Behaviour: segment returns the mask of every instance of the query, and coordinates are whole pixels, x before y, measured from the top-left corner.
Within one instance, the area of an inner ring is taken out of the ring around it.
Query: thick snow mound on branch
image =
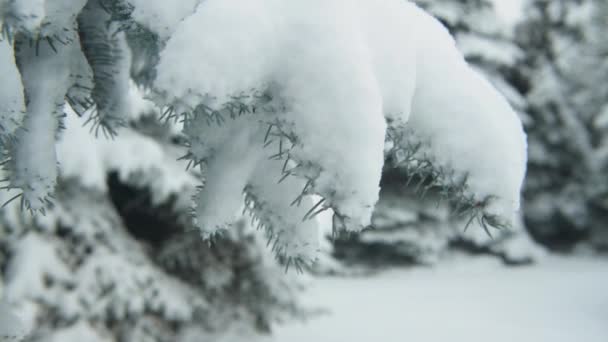
[[[0,133],[2,139],[6,139],[13,135],[17,129],[22,123],[25,110],[25,101],[19,71],[15,63],[15,58],[12,44],[9,43],[8,40],[0,41],[0,73],[6,85],[12,85],[0,87]]]
[[[46,14],[43,22],[41,25],[40,32],[42,36],[57,38],[58,37],[65,37],[66,30],[73,29],[76,17],[85,5],[87,1],[85,0],[46,0],[44,6]]]
[[[30,45],[22,38],[15,43],[20,47],[16,51],[20,62],[19,69],[25,96],[27,100],[27,111],[22,128],[18,133],[16,147],[13,158],[11,186],[21,188],[23,192],[23,200],[28,209],[35,211],[44,210],[53,194],[56,182],[57,170],[55,150],[55,141],[59,120],[62,115],[63,102],[68,89],[73,82],[71,73],[73,60],[78,56],[79,52],[75,32],[71,30],[69,39],[62,45],[54,46],[50,44]]]
[[[171,2],[162,0],[129,0],[128,2],[134,6],[132,16],[134,20],[143,25],[158,35],[161,40],[165,40],[169,38],[175,28],[183,19],[194,13],[196,7],[202,0],[184,0]]]
[[[259,121],[278,129],[270,135],[287,137],[290,149],[285,153],[297,166],[293,174],[310,180],[312,191],[305,192],[318,194],[356,229],[368,225],[373,207],[378,198],[378,186],[382,169],[386,124],[413,131],[410,138],[423,144],[422,156],[455,181],[467,179],[465,194],[476,202],[489,204],[488,212],[508,221],[519,204],[519,193],[525,170],[526,149],[525,138],[518,118],[501,95],[467,65],[449,33],[438,21],[411,3],[398,0],[366,1],[334,0],[330,1],[286,2],[274,0],[207,0],[199,5],[195,13],[184,20],[176,30],[161,55],[155,87],[165,104],[172,105],[178,113],[194,111],[201,104],[212,110],[221,110],[237,96],[261,90],[270,92],[275,105],[257,110]],[[252,119],[250,130],[240,129],[246,137],[260,130]],[[187,134],[196,139],[196,131]]]
[[[27,332],[20,318],[16,315],[14,313],[12,309],[8,303],[2,301],[0,304],[0,341],[4,342],[13,341],[15,342],[23,340]]]
[[[420,40],[417,46],[418,55],[416,67],[417,73],[416,90],[412,107],[412,116],[408,124],[423,142],[428,142],[429,146],[422,150],[441,167],[446,167],[456,172],[455,177],[466,177],[469,190],[478,203],[490,198],[489,207],[485,209],[489,214],[497,215],[510,221],[514,212],[519,209],[520,190],[525,173],[526,155],[526,140],[520,120],[502,95],[490,85],[488,81],[470,67],[453,45],[453,41],[449,33],[430,17],[420,15],[418,26],[425,27],[426,38]]]
[[[86,0],[22,0],[14,1],[2,0],[0,3],[0,23],[4,23],[10,26],[10,32],[21,32],[37,39],[45,37],[58,41],[57,44],[66,38],[70,38],[65,33],[73,28],[76,17],[86,3]]]
[[[39,28],[46,14],[45,11],[45,0],[23,0],[21,1],[7,1],[4,15],[6,22],[17,30],[32,33],[36,32]]]

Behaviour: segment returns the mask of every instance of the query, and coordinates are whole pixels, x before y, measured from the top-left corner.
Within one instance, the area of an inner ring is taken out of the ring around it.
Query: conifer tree
[[[28,332],[30,341],[187,341],[191,334],[210,340],[231,334],[266,335],[277,322],[308,317],[308,312],[298,301],[299,284],[292,273],[285,274],[284,267],[275,263],[263,237],[251,227],[247,218],[238,220],[230,234],[214,240],[212,245],[202,240],[190,225],[190,201],[197,185],[195,175],[185,170],[186,162],[176,160],[184,148],[174,143],[180,138],[170,126],[161,125],[154,113],[145,111],[130,116],[129,127],[118,128],[114,140],[97,139],[89,132],[90,126],[81,127],[85,120],[68,111],[65,121],[66,130],[58,142],[58,159],[62,166],[53,207],[43,216],[21,211],[17,202],[11,202],[3,209],[0,219],[0,247],[4,305],[0,307],[21,318],[20,327],[0,321],[0,333],[19,337]],[[132,93],[130,99],[136,98],[138,93]],[[2,196],[9,199],[12,192]]]
[[[433,264],[448,256],[452,250],[463,250],[467,252],[495,255],[508,263],[528,263],[542,255],[542,249],[532,241],[525,227],[519,222],[508,229],[486,231],[474,221],[469,222],[468,212],[459,201],[445,200],[445,189],[435,187],[435,180],[438,170],[419,168],[403,162],[402,150],[388,150],[381,188],[380,199],[372,218],[373,228],[358,236],[350,236],[335,241],[331,252],[341,261],[358,264],[389,265],[393,263],[418,264]],[[515,41],[515,31],[518,21],[514,18],[502,16],[495,1],[420,0],[415,2],[437,17],[452,33],[459,48],[472,66],[484,74],[505,97],[522,118],[527,118],[527,102],[524,96],[514,84],[513,75],[519,72],[518,67],[527,54]]]
[[[521,71],[519,86],[525,92],[529,116],[526,123],[530,148],[529,172],[524,193],[526,205],[525,219],[532,233],[540,240],[554,247],[567,249],[577,242],[588,242],[601,249],[607,246],[607,235],[604,222],[608,211],[606,200],[608,191],[605,176],[608,165],[606,146],[607,90],[604,86],[608,70],[605,33],[608,26],[605,1],[535,1],[529,1],[526,20],[519,29],[518,42],[527,52],[524,67]]]
[[[316,235],[306,222],[320,212],[332,208],[338,229],[359,230],[367,226],[377,197],[386,136],[421,171],[437,174],[432,185],[448,189],[446,194],[464,205],[470,217],[484,227],[509,225],[519,204],[519,189],[524,173],[525,152],[524,137],[519,121],[502,97],[489,84],[466,64],[443,26],[415,5],[390,0],[374,6],[364,1],[346,8],[344,22],[320,21],[319,11],[338,11],[338,2],[306,7],[309,15],[292,8],[265,1],[245,5],[220,1],[185,2],[168,11],[158,2],[91,0],[66,10],[62,0],[49,5],[26,2],[7,2],[3,16],[4,44],[12,45],[16,62],[7,61],[7,69],[18,65],[26,108],[15,108],[12,112],[26,111],[16,137],[5,135],[7,188],[20,189],[21,204],[33,211],[43,211],[53,196],[56,179],[56,161],[52,148],[61,120],[60,105],[73,87],[91,90],[71,102],[92,110],[93,129],[112,135],[125,119],[131,56],[127,37],[129,32],[149,31],[156,48],[143,53],[155,74],[149,97],[163,109],[166,120],[181,120],[189,149],[184,158],[203,170],[206,183],[195,196],[194,218],[204,237],[211,237],[229,226],[246,193],[245,205],[268,232],[280,257],[299,263],[313,258]],[[312,42],[308,38],[323,24],[329,30],[320,47],[328,52],[323,58],[308,52],[298,56],[282,55],[283,47],[308,51]],[[447,88],[435,90],[440,80],[453,77],[486,97],[466,98]],[[406,39],[406,49],[395,49],[369,37],[380,31],[391,39]],[[463,140],[461,130],[491,122],[482,133]],[[507,163],[501,184],[492,180],[497,163]],[[277,33],[293,31],[304,38],[295,42]],[[431,45],[414,32],[427,32],[437,40]],[[451,105],[444,108],[429,108],[436,97]],[[380,23],[389,10],[399,14],[392,21]],[[242,38],[231,25],[251,33],[247,39]],[[371,24],[364,24],[362,13],[370,9]],[[288,21],[277,21],[273,13],[288,14]],[[335,41],[344,41],[343,50],[330,49]],[[311,193],[322,197],[318,203],[309,203]],[[492,149],[479,148],[492,137]],[[248,64],[241,64],[237,57],[249,58]],[[376,57],[370,63],[364,56],[371,53]],[[338,82],[346,74],[353,82]],[[290,206],[282,205],[296,192]],[[476,113],[464,109],[478,106]],[[303,26],[291,25],[304,19]]]
[[[256,240],[243,233],[243,214],[250,218],[249,225],[264,233],[269,249],[285,269],[301,269],[316,259],[318,247],[317,215],[331,210],[335,232],[357,232],[369,227],[379,193],[386,152],[413,175],[423,177],[420,184],[456,204],[466,227],[475,222],[483,231],[510,226],[515,218],[525,171],[526,144],[521,122],[504,97],[462,57],[446,27],[413,3],[396,0],[285,2],[269,0],[192,0],[176,2],[141,0],[0,0],[0,21],[2,28],[0,69],[15,86],[0,91],[1,143],[7,199],[4,205],[25,209],[14,213],[6,210],[6,235],[8,294],[30,308],[32,321],[49,312],[53,318],[35,332],[34,338],[64,340],[85,334],[87,340],[142,340],[147,332],[152,340],[173,340],[189,327],[213,331],[212,314],[204,315],[216,279],[222,290],[231,289],[256,299],[230,304],[228,316],[252,321],[257,330],[266,331],[276,312],[300,313],[287,286],[270,274],[276,267],[266,267]],[[106,175],[115,171],[120,181],[150,188],[154,204],[164,204],[175,195],[178,229],[197,232],[192,239],[161,234],[153,238],[151,251],[135,243],[120,223],[137,204],[109,203]],[[87,138],[71,124],[80,116],[100,142],[84,144],[102,158],[87,154],[86,164],[73,156]],[[227,261],[236,263],[225,267],[243,276],[223,281],[219,274],[197,278],[204,269]],[[147,125],[137,113],[134,94],[136,87],[145,94],[154,124]],[[173,132],[171,144],[157,142],[168,134],[154,135],[158,126]],[[95,145],[121,142],[125,144],[105,154]],[[45,255],[43,264],[31,262],[33,249]],[[55,153],[57,141],[67,141],[67,154]],[[144,256],[157,252],[165,258],[157,262]],[[92,186],[101,193],[79,190],[81,185]],[[70,143],[69,134],[80,134],[76,144]],[[178,280],[163,276],[176,271]],[[37,268],[31,273],[22,268],[28,265]],[[232,297],[214,296],[222,302]],[[69,272],[83,273],[75,279]]]

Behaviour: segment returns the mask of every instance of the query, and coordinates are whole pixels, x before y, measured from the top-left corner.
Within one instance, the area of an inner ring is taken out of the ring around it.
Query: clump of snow
[[[22,85],[19,72],[15,63],[15,58],[13,50],[13,45],[6,39],[0,41],[0,73],[6,85],[12,85],[0,87],[0,129],[3,140],[13,135],[17,129],[22,123],[25,110],[25,104]]]
[[[268,91],[273,101],[269,106],[258,108],[256,114],[262,125],[268,125],[274,144],[285,163],[294,162],[296,167],[290,174],[309,180],[311,186],[304,191],[322,196],[351,229],[362,228],[370,223],[372,209],[378,199],[387,119],[393,124],[407,124],[424,143],[430,142],[424,153],[441,167],[455,172],[455,180],[470,176],[469,189],[479,203],[493,197],[489,212],[509,220],[519,205],[519,194],[525,166],[525,139],[519,120],[502,96],[466,64],[452,38],[438,21],[411,3],[394,0],[371,1],[317,1],[301,4],[264,0],[246,2],[209,0],[199,4],[195,14],[183,20],[161,54],[155,88],[164,104],[169,105],[178,113],[195,112],[200,105],[209,108],[209,115],[221,110],[238,96],[246,98],[242,103],[252,107],[253,91]],[[241,127],[240,132],[247,142],[261,130],[253,120],[244,123],[237,119],[222,124]],[[206,140],[208,131],[191,129],[187,134],[194,140]],[[219,154],[230,147],[218,146],[215,138],[205,148]]]
[[[66,38],[71,39],[69,31],[73,30],[76,17],[87,1],[85,0],[20,0],[18,1],[4,1],[0,2],[0,23],[4,23],[8,26],[5,31],[12,34],[19,32],[26,34],[31,38],[47,38],[44,44],[48,43],[55,45],[64,44]]]
[[[35,234],[29,234],[14,245],[14,254],[8,266],[7,275],[7,286],[5,289],[5,297],[9,302],[15,299],[29,298],[46,302],[52,302],[60,292],[56,288],[55,290],[47,288],[46,284],[50,281],[57,283],[62,283],[67,281],[70,277],[70,271],[59,256],[59,252],[51,242]]]
[[[27,334],[27,330],[24,325],[20,318],[16,315],[11,307],[8,303],[4,301],[0,301],[0,341],[5,342],[14,342],[21,341]]]
[[[110,334],[104,335],[104,333],[99,331],[90,323],[82,320],[79,320],[74,324],[64,328],[55,331],[44,339],[49,342],[83,341],[94,342],[110,342],[114,340],[108,335]]]
[[[431,17],[422,15],[418,17],[426,28],[427,35],[419,42],[417,70],[417,87],[412,108],[412,117],[407,125],[411,128],[420,141],[427,143],[420,153],[426,153],[441,167],[454,170],[456,179],[466,178],[470,193],[474,195],[476,203],[490,199],[488,212],[510,221],[514,218],[514,213],[519,209],[520,191],[525,173],[526,157],[526,140],[520,120],[502,95],[492,87],[490,83],[468,65],[456,48],[450,34]]]
[[[268,225],[274,228],[269,238],[273,244],[273,248],[279,255],[297,260],[312,261],[316,259],[319,248],[318,225],[313,214],[315,210],[323,210],[323,200],[319,199],[315,203],[310,196],[305,196],[299,205],[292,205],[295,195],[305,187],[305,181],[295,177],[288,177],[278,184],[281,177],[281,161],[270,160],[266,162],[258,164],[246,192],[252,199],[254,214],[260,217],[263,225]]]
[[[136,186],[144,186],[152,188],[153,203],[161,203],[169,198],[170,194],[181,193],[195,187],[198,181],[192,173],[186,171],[186,161],[177,161],[176,151],[171,150],[153,138],[146,136],[126,127],[118,130],[117,136],[113,139],[101,139],[96,137],[84,123],[92,115],[89,111],[82,117],[77,116],[69,106],[65,106],[66,117],[64,122],[66,127],[57,144],[57,152],[60,175],[65,178],[76,178],[86,187],[103,191],[107,190],[106,178],[108,173],[117,172],[120,178]],[[140,113],[149,105],[141,100],[142,94],[133,88],[128,97],[133,113]],[[88,170],[83,174],[82,169]]]
[[[62,38],[70,37],[65,32],[73,30],[76,19],[77,16],[85,5],[88,0],[44,0],[45,17],[40,27],[40,36],[58,40],[55,44],[61,44]]]
[[[194,13],[196,7],[202,0],[184,0],[177,2],[170,2],[159,0],[129,0],[129,2],[134,8],[132,15],[133,19],[140,24],[146,27],[158,35],[160,39],[164,41],[170,37],[179,23],[190,15]]]
[[[66,115],[64,122],[66,129],[57,142],[57,154],[61,175],[66,178],[78,178],[82,185],[95,189],[105,190],[106,186],[106,172],[102,160],[99,156],[100,152],[98,146],[100,143],[91,132],[89,128],[84,126],[84,120],[78,117],[74,112],[70,106],[64,106],[64,111]],[[88,170],[83,173],[82,170]]]
[[[221,230],[226,229],[242,215],[243,203],[243,192],[246,193],[245,210],[250,212],[257,220],[256,224],[266,229],[274,249],[284,256],[312,260],[317,247],[316,220],[303,220],[313,205],[307,195],[301,200],[299,205],[295,205],[294,201],[307,185],[305,181],[295,177],[284,177],[282,169],[288,165],[283,160],[269,159],[267,154],[274,153],[263,149],[262,143],[264,131],[251,115],[227,124],[218,125],[208,122],[209,118],[203,115],[198,115],[185,122],[184,132],[190,137],[190,152],[195,160],[199,160],[204,163],[204,180],[205,184],[195,196],[197,222],[204,236],[210,236]]]
[[[215,130],[218,134],[209,134],[202,137],[204,142],[199,142],[195,140],[192,144],[194,152],[198,158],[206,156],[205,179],[204,187],[195,195],[197,223],[205,236],[211,235],[219,230],[224,229],[241,215],[240,210],[243,204],[243,193],[258,162],[262,158],[261,147],[254,149],[250,148],[256,144],[249,131],[242,126],[251,123],[246,121],[239,125],[227,125],[221,128],[210,129]],[[210,144],[211,152],[205,149],[205,144]],[[198,123],[206,126],[208,124],[199,122],[205,118],[199,118]],[[186,131],[187,133],[192,126],[187,126]]]
[[[505,24],[513,27],[521,20],[524,14],[524,8],[525,0],[511,0],[507,1],[501,0],[491,0],[494,9],[501,21]]]
[[[7,6],[5,22],[16,31],[27,32],[25,33],[33,34],[37,32],[46,14],[45,9],[45,4],[46,0],[25,0],[21,1],[10,1]]]
[[[165,276],[156,269],[142,261],[137,269],[133,267],[133,263],[137,264],[136,261],[108,252],[99,252],[99,254],[87,260],[86,264],[81,267],[77,279],[82,279],[76,290],[85,302],[81,304],[88,308],[89,317],[103,317],[107,314],[116,319],[124,319],[130,315],[138,315],[148,310],[162,314],[166,318],[177,321],[190,320],[195,310],[205,305],[196,296],[187,296],[192,290],[171,278]],[[159,278],[173,286],[168,288],[152,280]],[[111,286],[113,290],[111,296],[105,296],[104,292]],[[182,292],[174,291],[178,287]]]
[[[45,209],[49,197],[54,191],[56,180],[57,170],[55,150],[55,139],[59,118],[62,114],[64,97],[72,83],[71,74],[71,62],[78,51],[76,42],[75,32],[71,31],[72,37],[63,44],[56,47],[50,44],[28,44],[27,39],[18,41],[17,56],[19,63],[21,78],[27,103],[27,110],[22,129],[18,132],[16,148],[13,156],[14,164],[11,176],[11,185],[22,189],[25,202],[28,207],[35,211]]]
[[[254,0],[245,2],[234,0],[190,0],[169,6],[159,1],[133,0],[123,5],[133,5],[132,19],[155,32],[164,41],[151,94],[157,104],[166,106],[169,119],[182,116],[192,164],[201,166],[206,185],[196,196],[196,218],[206,236],[233,223],[247,196],[256,203],[254,216],[262,225],[271,226],[284,233],[280,241],[285,245],[309,245],[317,230],[307,228],[317,222],[309,217],[331,208],[335,214],[335,223],[353,231],[369,226],[373,208],[378,200],[380,178],[383,166],[387,128],[407,132],[409,141],[423,144],[417,155],[447,175],[450,183],[465,181],[466,195],[487,214],[509,222],[519,205],[519,193],[525,168],[525,138],[518,118],[498,92],[466,63],[443,25],[412,3],[398,0],[340,0],[287,3],[276,0]],[[67,92],[70,104],[80,113],[92,97],[98,114],[90,116],[96,125],[112,133],[123,130],[126,139],[141,139],[118,127],[128,119],[133,104],[128,100],[131,57],[122,28],[98,1],[71,1],[59,0],[49,5],[45,1],[29,0],[12,3],[2,11],[30,12],[48,22],[23,22],[29,31],[43,28],[69,36],[65,45],[55,46],[50,39],[30,47],[20,43],[18,59],[28,106],[12,184],[25,190],[24,197],[32,209],[42,209],[56,183],[54,140],[62,105]],[[165,152],[151,147],[148,154],[119,151],[103,164],[126,160],[135,166],[148,165],[139,156],[158,162]],[[88,183],[102,183],[100,173],[91,173]],[[70,28],[78,11],[79,36]],[[92,73],[94,87],[91,93],[75,89],[86,89]],[[70,162],[63,159],[65,173],[70,175]],[[310,195],[320,195],[322,202],[310,202]],[[133,169],[118,165],[119,170]]]
[[[222,1],[211,0],[203,2],[197,9],[195,13],[184,20],[177,28],[161,54],[155,86],[157,90],[167,94],[169,103],[178,100],[183,103],[187,110],[191,111],[202,102],[205,95],[213,96],[219,105],[228,101],[230,96],[262,85],[267,79],[278,54],[275,35],[282,34],[281,28],[274,23],[276,10],[259,0],[243,2],[234,0]]]

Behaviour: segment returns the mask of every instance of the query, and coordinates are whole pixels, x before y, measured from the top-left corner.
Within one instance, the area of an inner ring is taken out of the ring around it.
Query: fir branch
[[[91,116],[86,122],[92,124],[91,131],[97,135],[100,133],[109,138],[115,137],[117,128],[126,126],[127,104],[128,98],[130,61],[128,48],[125,37],[114,23],[123,18],[123,14],[128,12],[122,1],[114,0],[110,1],[92,0],[87,3],[78,18],[80,39],[83,51],[92,71],[92,89],[89,96],[82,96],[78,99],[72,99],[82,110],[90,110]],[[95,105],[91,106],[91,100]]]
[[[416,180],[413,191],[423,199],[430,189],[436,188],[441,200],[451,204],[453,210],[451,215],[457,217],[466,217],[465,232],[473,222],[477,222],[491,238],[492,236],[490,228],[499,229],[509,226],[506,222],[495,215],[488,213],[486,210],[495,197],[489,196],[480,200],[468,188],[468,174],[458,177],[453,170],[437,166],[432,157],[422,152],[424,143],[416,139],[414,133],[404,127],[389,127],[387,138],[394,146],[388,153],[394,167],[401,168],[407,175],[406,187],[410,186]]]
[[[296,246],[291,246],[287,239],[291,237],[284,236],[288,230],[292,232],[293,228],[277,227],[271,217],[277,215],[271,207],[260,198],[256,196],[252,188],[248,186],[244,191],[244,200],[245,204],[244,213],[248,213],[251,218],[252,224],[256,229],[264,231],[267,238],[267,245],[275,255],[276,260],[285,267],[285,272],[288,272],[291,267],[294,267],[298,273],[302,273],[305,268],[312,266],[315,261],[301,254],[292,255],[292,249]]]

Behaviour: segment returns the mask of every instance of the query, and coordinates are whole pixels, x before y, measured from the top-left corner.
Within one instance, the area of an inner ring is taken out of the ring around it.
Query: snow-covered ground
[[[306,296],[309,303],[326,307],[332,313],[303,324],[292,324],[277,328],[276,342],[407,342],[491,341],[496,342],[608,342],[608,260],[596,258],[562,258],[553,256],[545,259],[536,266],[508,268],[491,259],[456,259],[446,264],[433,268],[400,269],[386,272],[374,277],[353,279],[337,278],[316,279]]]

